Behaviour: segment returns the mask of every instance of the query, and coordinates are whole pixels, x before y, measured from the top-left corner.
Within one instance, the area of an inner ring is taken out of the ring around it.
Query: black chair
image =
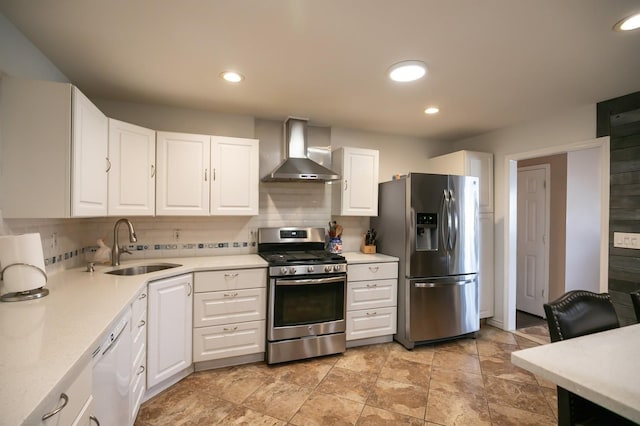
[[[640,323],[640,290],[630,293],[630,295],[635,313],[636,318],[638,323]]]
[[[555,301],[543,305],[549,330],[551,341],[556,342],[620,327],[618,318],[609,295],[605,293],[601,294],[580,290],[575,290],[567,293]],[[625,425],[634,424],[612,412],[561,387],[557,387],[558,399],[558,425]]]

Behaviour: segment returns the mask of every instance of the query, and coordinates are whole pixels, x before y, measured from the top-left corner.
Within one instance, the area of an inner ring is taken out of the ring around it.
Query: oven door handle
[[[309,285],[330,283],[339,282],[345,282],[346,280],[344,275],[339,276],[322,278],[294,279],[292,280],[286,279],[276,279],[275,283],[276,286],[285,285]]]

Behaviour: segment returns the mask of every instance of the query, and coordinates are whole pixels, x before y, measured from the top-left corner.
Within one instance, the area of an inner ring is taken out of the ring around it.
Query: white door
[[[549,165],[541,165],[539,166],[524,167],[518,169],[517,211],[517,269],[516,278],[517,282],[516,305],[517,309],[537,316],[544,317],[543,303],[548,301],[548,244],[549,222],[549,193],[547,189],[549,180]]]
[[[258,140],[251,139],[211,136],[211,157],[212,177],[210,198],[212,215],[257,215],[259,198],[259,178],[258,174],[259,162]]]
[[[204,135],[163,132],[158,132],[157,136],[156,215],[209,215],[210,161],[210,136]]]
[[[147,385],[149,389],[164,380],[183,370],[192,364],[192,309],[193,287],[192,274],[186,274],[149,283],[148,322]]]
[[[112,216],[155,215],[155,132],[156,131],[109,118],[109,156],[111,167],[108,174],[109,178],[108,193],[108,215]]]
[[[105,216],[107,212],[107,179],[108,157],[108,119],[94,104],[74,86],[72,93],[73,115],[72,158],[71,177],[72,198],[71,203],[71,213],[72,217],[91,216]],[[46,186],[46,181],[41,183]]]

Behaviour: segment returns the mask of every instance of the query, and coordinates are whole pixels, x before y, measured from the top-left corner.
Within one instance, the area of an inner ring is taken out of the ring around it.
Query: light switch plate
[[[636,249],[640,249],[640,233],[630,233],[614,232],[614,247],[623,248]]]

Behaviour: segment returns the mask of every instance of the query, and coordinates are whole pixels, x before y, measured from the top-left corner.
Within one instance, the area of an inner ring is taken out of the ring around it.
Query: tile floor
[[[556,425],[556,386],[510,363],[510,352],[539,344],[526,337],[528,333],[510,333],[488,326],[483,326],[476,339],[462,339],[436,344],[419,346],[410,352],[396,342],[349,349],[342,354],[269,366],[262,363],[212,370],[195,373],[142,405],[135,425],[213,425],[217,424],[278,425]],[[538,340],[544,342],[544,330],[534,330]]]

